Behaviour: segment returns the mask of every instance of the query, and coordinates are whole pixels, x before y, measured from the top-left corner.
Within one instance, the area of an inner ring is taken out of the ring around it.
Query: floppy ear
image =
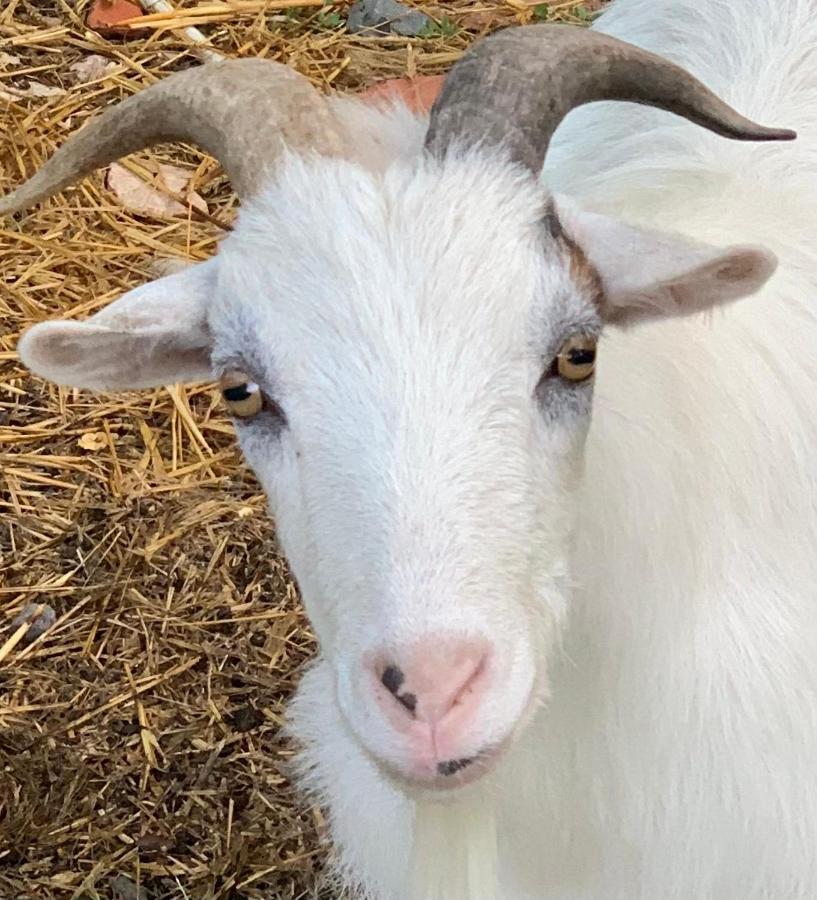
[[[31,371],[58,384],[101,390],[113,390],[153,387],[178,382],[210,379],[210,337],[207,322],[207,310],[215,275],[216,259],[187,268],[132,290],[86,321],[55,320],[34,325],[22,337],[18,345],[19,357]]]
[[[763,286],[776,269],[777,259],[773,253],[759,246],[741,245],[719,248],[696,242],[683,236],[629,225],[609,217],[580,210],[568,198],[558,197],[557,202],[560,220],[567,235],[579,246],[601,277],[604,295],[602,312],[606,322],[624,325],[659,317],[689,315],[753,294]]]

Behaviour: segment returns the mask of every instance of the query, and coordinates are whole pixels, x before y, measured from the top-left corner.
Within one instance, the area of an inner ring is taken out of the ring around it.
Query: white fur
[[[174,305],[175,329],[140,321],[147,344],[130,327],[127,295],[102,324],[33,331],[20,348],[25,360],[58,380],[118,384],[103,343],[112,336],[139,351],[164,378],[179,342],[196,352],[207,334],[215,373],[235,365],[248,371],[285,409],[289,426],[281,435],[267,419],[239,426],[241,445],[265,488],[322,651],[292,705],[304,783],[329,810],[340,887],[380,900],[805,900],[817,894],[817,797],[811,789],[817,746],[817,355],[817,267],[812,242],[817,168],[817,16],[813,0],[620,0],[599,26],[681,62],[748,116],[801,131],[796,145],[737,145],[653,109],[601,104],[573,113],[557,134],[544,181],[574,199],[559,201],[567,223],[619,303],[615,321],[709,308],[755,290],[773,271],[770,250],[781,261],[777,273],[758,295],[703,316],[658,319],[602,337],[591,426],[589,393],[554,393],[534,404],[536,382],[567,331],[601,325],[587,286],[573,282],[567,257],[541,233],[548,192],[494,153],[465,153],[441,165],[419,158],[424,122],[398,106],[384,114],[340,99],[337,108],[366,135],[359,160],[284,159],[275,184],[244,211],[210,278],[172,276],[191,303]],[[371,648],[442,634],[491,637],[498,670],[470,736],[474,749],[505,740],[511,747],[498,767],[473,784],[441,797],[403,788],[373,760],[401,763],[402,744],[375,712],[361,672],[361,657]],[[713,273],[733,260],[752,262],[745,280],[723,285]]]
[[[817,319],[817,270],[813,240],[817,194],[817,9],[806,0],[621,0],[599,27],[676,59],[747,115],[800,131],[795,145],[765,146],[732,144],[655,110],[602,104],[575,112],[560,130],[545,180],[602,212],[719,243],[755,241],[773,249],[782,265],[766,291],[706,320],[673,320],[607,336],[603,341],[572,570],[577,582],[559,664],[551,666],[551,700],[520,739],[505,767],[481,790],[499,825],[499,897],[509,900],[808,900],[817,894],[817,797],[811,789],[817,748]],[[409,814],[400,795],[381,783],[373,823],[360,814],[378,782],[376,771],[354,773],[347,745],[335,755],[312,747],[325,798],[338,793],[336,835],[356,873],[371,872],[375,896],[406,898],[406,858],[390,849],[410,840]],[[295,707],[300,719],[323,717],[324,729],[338,726],[331,707],[317,702],[307,683]],[[425,868],[449,869],[448,845],[441,840]],[[451,832],[468,827],[471,799]]]

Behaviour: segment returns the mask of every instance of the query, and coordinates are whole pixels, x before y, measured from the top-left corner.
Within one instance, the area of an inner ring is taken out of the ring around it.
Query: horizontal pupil
[[[591,349],[574,349],[569,352],[568,357],[570,363],[574,365],[588,365],[593,363],[595,359],[595,351]]]
[[[229,402],[240,402],[249,398],[251,394],[246,384],[224,389],[222,393],[225,400]]]

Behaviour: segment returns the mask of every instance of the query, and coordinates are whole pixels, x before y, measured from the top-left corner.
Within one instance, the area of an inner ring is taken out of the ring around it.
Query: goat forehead
[[[248,238],[255,231],[264,239],[273,228],[279,240],[288,232],[299,241],[303,232],[333,244],[361,236],[385,239],[395,235],[410,239],[430,231],[433,239],[425,244],[444,248],[462,236],[472,220],[476,222],[476,231],[495,242],[519,228],[539,226],[549,195],[528,173],[510,166],[502,157],[473,153],[441,163],[425,157],[394,163],[384,174],[373,173],[351,162],[332,159],[312,160],[289,155],[279,168],[276,180],[249,206],[242,226]],[[341,232],[339,226],[344,223],[358,226],[353,232]]]
[[[258,356],[274,356],[279,367],[290,373],[307,359],[314,377],[336,378],[340,360],[348,377],[376,371],[379,379],[400,378],[423,367],[429,378],[436,371],[448,386],[461,375],[470,379],[477,368],[497,371],[520,362],[526,348],[534,297],[545,292],[563,300],[569,289],[563,261],[547,247],[541,221],[547,198],[529,178],[484,160],[464,159],[444,167],[425,162],[397,165],[380,178],[347,162],[324,161],[311,167],[302,160],[290,159],[276,184],[243,214],[234,235],[225,242],[222,252],[221,280],[212,322],[218,337],[240,351],[253,343]]]

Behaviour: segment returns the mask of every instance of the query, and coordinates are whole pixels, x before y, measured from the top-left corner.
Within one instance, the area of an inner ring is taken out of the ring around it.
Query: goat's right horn
[[[220,161],[239,196],[247,197],[256,191],[284,146],[313,150],[330,156],[342,153],[342,133],[327,103],[306,78],[286,66],[264,59],[241,59],[214,63],[177,73],[110,108],[71,138],[45,163],[35,175],[0,202],[0,215],[16,212],[50,196],[89,173],[128,154],[164,141],[184,141],[201,147]]]

